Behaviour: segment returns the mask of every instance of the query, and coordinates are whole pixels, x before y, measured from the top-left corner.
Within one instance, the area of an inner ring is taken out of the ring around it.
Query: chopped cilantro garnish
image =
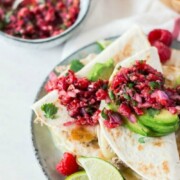
[[[108,117],[106,113],[103,111],[106,109],[103,109],[101,113],[101,115],[106,121],[108,118]]]
[[[45,114],[44,115],[46,118],[55,119],[55,116],[58,110],[58,108],[52,103],[45,103],[47,104],[43,104],[41,107],[41,110],[44,111]]]
[[[149,85],[151,88],[152,89],[160,88],[160,83],[159,82],[151,81],[153,82],[149,82]]]
[[[118,108],[119,106],[114,103],[109,103],[108,106],[109,109],[115,112],[119,111],[118,110]]]
[[[160,111],[160,110],[155,109],[153,108],[149,108],[148,110],[147,108],[147,113],[152,117],[153,117],[161,112]]]
[[[4,27],[4,23],[2,22],[0,22],[0,29],[1,31]]]
[[[61,27],[60,28],[64,30],[67,29],[67,26],[63,24],[59,26]]]
[[[4,20],[7,25],[10,21],[10,18],[13,12],[14,11],[8,11],[10,12],[6,13]]]
[[[84,66],[79,60],[72,60],[70,64],[70,69],[75,72],[76,72],[82,69]]]
[[[107,84],[103,84],[102,88],[105,90],[107,90],[108,86]]]
[[[122,66],[119,65],[117,69],[120,70]]]
[[[120,105],[121,103],[120,99],[119,101],[118,99],[116,102],[116,105]]]
[[[125,99],[130,100],[131,100],[131,97],[127,94],[125,94],[123,95]]]
[[[94,112],[92,107],[90,105],[86,110],[86,112],[90,114],[91,115],[93,115],[93,111]]]
[[[109,91],[108,93],[111,100],[114,100],[115,99],[115,95],[114,95],[113,91]]]
[[[139,60],[139,61],[142,65],[145,61],[146,60]]]
[[[135,85],[133,82],[129,82],[131,83],[128,83],[128,87],[131,88]]]
[[[133,100],[132,103],[133,106],[137,106],[137,102]]]
[[[144,138],[146,137],[140,137],[138,140],[139,143],[145,143],[145,142]]]

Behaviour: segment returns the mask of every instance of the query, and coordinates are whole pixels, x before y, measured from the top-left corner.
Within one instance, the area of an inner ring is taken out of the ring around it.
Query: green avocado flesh
[[[162,133],[169,133],[173,132],[177,130],[179,125],[177,124],[179,123],[177,123],[173,125],[161,125],[154,123],[152,123],[152,122],[145,119],[141,119],[143,118],[139,119],[139,122],[143,124],[145,126],[150,128],[155,131]]]
[[[144,113],[143,115],[138,117],[138,119],[142,122],[144,123],[142,124],[146,124],[146,122],[150,124],[150,123],[152,124],[163,125],[165,126],[170,125],[174,125],[178,123],[179,119],[177,114],[173,114],[171,113],[167,110],[164,109],[160,111],[161,112],[155,115],[153,116],[155,117],[150,116],[148,113]]]
[[[99,79],[108,80],[113,71],[114,67],[114,64],[113,59],[110,59],[108,60],[104,63],[96,63],[93,67],[89,73],[87,77],[88,77],[89,80],[93,81],[97,81]]]
[[[126,119],[125,121],[126,123],[127,128],[128,128],[132,131],[138,134],[140,134],[144,136],[155,137],[164,136],[168,134],[176,131],[179,127],[179,120],[178,115],[174,115],[169,112],[170,111],[165,110],[161,110],[159,114],[154,115],[154,117],[153,117],[147,113],[143,114],[145,115],[139,116],[137,118],[137,122],[133,123]]]
[[[127,120],[125,120],[126,124],[126,127],[132,131],[138,134],[140,134],[144,136],[148,136],[151,132],[151,130],[146,127],[137,121],[138,122],[132,123],[131,121]]]
[[[111,103],[107,105],[108,108],[113,111],[116,112],[118,111],[118,105],[114,104],[115,103]]]
[[[82,63],[78,60],[72,60],[70,64],[70,69],[74,71],[74,72],[78,72],[80,70],[84,67],[83,63]]]
[[[167,132],[161,132],[155,131],[152,129],[145,126],[138,121],[135,123],[133,123],[128,120],[126,122],[126,126],[127,128],[135,133],[145,136],[152,137],[159,137],[164,136],[170,133],[171,132],[165,133]]]

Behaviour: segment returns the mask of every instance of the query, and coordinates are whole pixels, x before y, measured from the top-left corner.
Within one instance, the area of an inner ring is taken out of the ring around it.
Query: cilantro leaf
[[[139,143],[145,143],[145,137],[140,137],[138,140]]]
[[[61,27],[60,28],[64,30],[67,29],[67,26],[63,24],[59,26]]]
[[[86,110],[86,112],[90,114],[91,115],[93,115],[94,111],[92,107],[90,105]]]
[[[124,98],[130,101],[131,99],[131,97],[127,94],[122,95],[124,96]]]
[[[70,64],[70,69],[75,72],[76,72],[82,69],[84,66],[79,60],[72,60]]]
[[[41,107],[41,110],[44,111],[45,114],[44,115],[46,118],[55,119],[55,116],[58,110],[58,108],[52,103],[45,103],[47,104],[43,104]]]
[[[138,103],[136,101],[132,100],[131,102],[133,106],[137,106]]]
[[[160,83],[159,82],[151,81],[153,82],[149,82],[149,86],[150,86],[152,90],[153,88],[153,90],[157,88],[160,88]]]
[[[108,86],[107,84],[104,84],[102,87],[103,90],[107,90]]]
[[[129,82],[131,83],[128,83],[128,87],[131,88],[135,85],[133,82]]]
[[[101,115],[106,121],[108,119],[108,115],[104,112],[105,110],[104,108],[101,113]]]
[[[10,11],[6,13],[4,20],[7,25],[10,21],[10,18],[13,12],[14,11]]]
[[[147,108],[147,113],[152,117],[153,117],[161,112],[160,111],[160,110],[155,109],[153,108],[149,108],[148,110]]]
[[[0,30],[2,30],[3,29],[5,25],[4,22],[0,22]]]
[[[115,95],[114,95],[113,91],[109,91],[108,94],[111,100],[114,100],[115,99]]]

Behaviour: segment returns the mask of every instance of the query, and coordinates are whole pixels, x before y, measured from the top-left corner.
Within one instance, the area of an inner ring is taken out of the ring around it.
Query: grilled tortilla
[[[180,178],[179,174],[180,170],[180,163],[175,134],[175,133],[170,134],[170,135],[158,138],[154,138],[146,137],[144,140],[146,141],[143,144],[138,141],[142,136],[131,131],[123,126],[111,129],[107,128],[103,122],[104,120],[101,116],[100,121],[100,125],[103,131],[103,134],[113,150],[119,158],[120,160],[137,173],[143,178],[151,180],[158,180],[162,179],[175,180],[179,180]],[[113,77],[116,73],[119,66],[125,67],[129,67],[137,60],[146,60],[149,65],[150,65],[162,73],[162,68],[160,62],[157,52],[156,48],[150,48],[137,54],[117,64],[115,69],[110,80],[110,84]],[[101,109],[107,106],[104,100],[101,104]]]

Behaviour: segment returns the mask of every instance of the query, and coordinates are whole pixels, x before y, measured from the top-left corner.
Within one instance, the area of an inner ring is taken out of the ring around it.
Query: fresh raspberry
[[[159,41],[168,46],[170,46],[172,42],[173,38],[172,33],[167,30],[161,29],[155,29],[151,31],[148,35],[148,39],[152,46],[153,45],[155,45],[153,44],[157,41]]]
[[[159,41],[155,42],[153,46],[155,46],[158,50],[158,52],[161,62],[164,63],[168,60],[170,59],[171,55],[171,49],[167,46],[161,42],[157,42]]]
[[[57,172],[66,176],[70,175],[78,171],[79,166],[78,165],[76,161],[76,157],[70,153],[67,152],[63,154],[63,158],[62,159],[56,166],[56,168]]]

